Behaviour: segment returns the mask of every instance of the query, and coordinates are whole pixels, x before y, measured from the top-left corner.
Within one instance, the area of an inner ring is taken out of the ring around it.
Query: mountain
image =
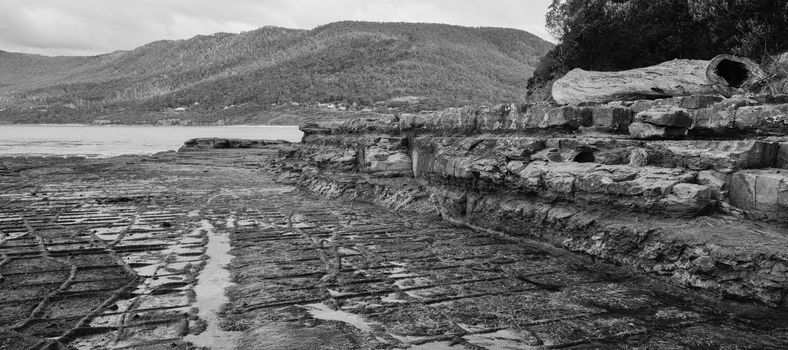
[[[473,28],[439,24],[405,23],[338,22],[307,30],[266,27],[239,34],[221,33],[197,36],[187,40],[156,41],[132,50],[87,57],[50,57],[0,51],[0,122],[91,122],[98,119],[127,123],[151,123],[163,119],[188,119],[196,122],[265,123],[274,117],[279,122],[289,122],[277,115],[315,114],[316,110],[332,108],[385,111],[412,111],[441,108],[472,103],[491,103],[517,101],[523,98],[527,81],[539,60],[553,45],[525,31],[500,28]]]

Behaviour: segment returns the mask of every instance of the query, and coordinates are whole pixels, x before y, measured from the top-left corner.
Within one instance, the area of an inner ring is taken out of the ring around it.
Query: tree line
[[[540,61],[534,74],[528,83],[529,94],[536,94],[549,87],[550,83],[574,68],[604,71],[623,70],[651,65],[677,58],[696,59],[709,59],[718,54],[725,53],[748,57],[758,61],[768,61],[772,55],[788,50],[788,1],[781,0],[553,0],[546,15],[547,28],[560,42]]]

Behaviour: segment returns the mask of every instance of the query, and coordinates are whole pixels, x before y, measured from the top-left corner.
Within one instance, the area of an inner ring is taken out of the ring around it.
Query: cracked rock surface
[[[0,349],[52,348],[183,349],[202,347],[217,349],[401,349],[658,348],[685,349],[710,348],[776,349],[788,347],[788,312],[745,303],[726,301],[695,291],[673,287],[661,280],[522,238],[515,239],[448,223],[430,211],[389,210],[349,199],[316,197],[275,181],[279,176],[272,162],[279,155],[276,148],[210,149],[145,157],[124,157],[95,160],[52,158],[2,158],[0,170]]]

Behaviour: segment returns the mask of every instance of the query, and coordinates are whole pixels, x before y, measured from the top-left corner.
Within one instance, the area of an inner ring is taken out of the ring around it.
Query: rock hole
[[[589,150],[586,150],[582,151],[573,158],[572,161],[580,163],[591,163],[595,162],[595,158],[593,153]]]
[[[730,86],[738,88],[742,86],[748,78],[749,72],[745,64],[743,63],[727,59],[723,59],[715,68],[715,74],[723,78],[728,84]]]

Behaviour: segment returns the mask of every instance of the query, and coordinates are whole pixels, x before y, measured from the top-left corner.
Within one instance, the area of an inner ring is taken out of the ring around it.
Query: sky
[[[0,0],[0,50],[47,55],[94,55],[120,50],[129,50],[153,41],[165,39],[185,39],[200,34],[210,34],[218,32],[238,33],[269,25],[291,28],[309,29],[328,23],[345,20],[393,22],[419,22],[442,23],[476,27],[483,26],[516,28],[530,32],[550,41],[555,41],[546,31],[544,15],[551,0]]]

